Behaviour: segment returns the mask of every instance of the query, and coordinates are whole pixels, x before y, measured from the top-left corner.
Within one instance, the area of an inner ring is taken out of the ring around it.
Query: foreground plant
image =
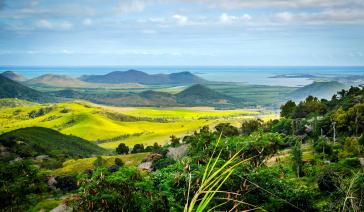
[[[216,167],[221,155],[222,151],[221,149],[215,158],[215,155],[217,147],[221,140],[221,133],[214,148],[213,154],[212,154],[206,167],[202,179],[201,184],[189,203],[189,194],[188,192],[187,202],[184,209],[185,212],[189,212],[196,211],[198,212],[206,210],[209,204],[213,199],[217,193],[228,193],[230,192],[220,191],[220,189],[226,181],[233,173],[236,168],[240,165],[251,158],[247,159],[234,163],[239,155],[240,151],[236,153],[227,161],[220,167]],[[219,198],[227,201],[214,207],[210,210],[217,208],[225,204],[230,201],[234,201],[240,203],[238,204],[244,203],[228,198]],[[190,173],[189,187],[188,189],[190,192],[191,182],[192,177]]]

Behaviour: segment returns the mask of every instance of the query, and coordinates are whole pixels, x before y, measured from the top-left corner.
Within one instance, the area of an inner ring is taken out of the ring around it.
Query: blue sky
[[[349,65],[364,65],[364,0],[358,0],[101,0],[0,0],[0,65],[38,65],[51,66],[136,65],[178,65],[193,66],[197,65],[220,66],[228,65],[235,66],[309,66],[326,65],[330,66]]]

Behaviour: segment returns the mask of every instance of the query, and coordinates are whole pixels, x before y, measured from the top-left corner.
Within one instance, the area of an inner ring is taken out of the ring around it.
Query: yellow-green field
[[[140,108],[103,106],[79,101],[70,102],[48,105],[25,105],[21,107],[11,108],[5,108],[0,110],[0,133],[8,132],[15,129],[33,126],[38,126],[50,128],[57,130],[65,134],[71,134],[92,141],[97,142],[101,147],[113,149],[121,142],[131,146],[137,143],[147,145],[151,145],[156,142],[160,144],[165,144],[171,135],[182,136],[191,133],[205,125],[213,126],[220,122],[231,122],[237,124],[244,119],[265,116],[271,118],[272,114],[264,114],[255,110],[217,110],[207,107],[177,108]],[[105,114],[128,115],[142,120],[139,121],[120,121]],[[29,114],[36,113],[42,109],[46,112],[30,117]]]
[[[57,169],[52,171],[52,175],[57,175],[75,173],[81,173],[88,169],[94,169],[93,164],[96,159],[96,157],[91,157],[93,158],[86,158],[75,160],[74,159],[68,160],[64,162],[62,168]],[[110,166],[115,163],[114,162],[116,158],[120,158],[124,163],[127,166],[138,166],[142,161],[149,153],[136,153],[138,154],[133,154],[118,156],[102,156],[102,157],[106,162],[105,166]]]

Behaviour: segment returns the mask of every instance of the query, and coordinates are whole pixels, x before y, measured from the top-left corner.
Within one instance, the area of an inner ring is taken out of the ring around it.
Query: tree
[[[300,177],[302,170],[303,163],[302,158],[301,142],[297,140],[294,146],[292,148],[291,152],[291,156],[293,164],[292,163],[293,169],[297,177]]]
[[[229,123],[221,123],[217,125],[216,124],[215,128],[219,135],[220,134],[222,133],[222,135],[227,136],[235,136],[239,135],[239,133],[238,128],[237,128],[233,126]]]
[[[135,144],[131,152],[132,153],[140,153],[146,151],[144,149],[144,145],[142,144]]]
[[[153,146],[149,146],[145,147],[145,152],[151,152],[158,153],[161,149],[162,148],[158,143],[154,143]]]
[[[116,153],[119,154],[123,154],[121,155],[125,154],[128,154],[129,152],[129,147],[125,146],[127,145],[123,143],[120,143],[116,149]]]
[[[241,129],[243,134],[245,135],[249,135],[254,132],[258,130],[262,125],[262,120],[258,119],[254,119],[250,120],[245,120],[242,124]]]
[[[280,109],[281,109],[281,114],[280,112],[281,117],[289,118],[293,118],[296,108],[296,103],[293,101],[290,100],[288,101],[283,105],[282,105]]]
[[[170,137],[171,146],[174,147],[178,146],[180,143],[180,138],[177,138],[177,137],[173,135],[171,136]]]
[[[349,124],[349,130],[356,136],[360,135],[360,133],[364,131],[364,103],[360,104],[357,104],[350,108],[347,113],[348,119],[349,120],[350,120],[348,124]]]

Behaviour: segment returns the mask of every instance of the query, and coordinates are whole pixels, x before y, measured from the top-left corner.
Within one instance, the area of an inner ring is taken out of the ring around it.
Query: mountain
[[[85,83],[77,79],[64,75],[45,74],[35,78],[31,79],[26,82],[28,84],[34,85],[35,84],[39,84],[53,86],[59,86],[63,87],[72,86],[78,86],[83,84]]]
[[[52,101],[53,99],[47,96],[43,93],[35,90],[17,82],[0,75],[0,98],[16,98],[31,101],[39,102],[43,102]]]
[[[306,98],[308,96],[314,96],[320,98],[330,99],[337,91],[347,88],[347,86],[343,84],[336,81],[323,81],[321,82],[313,82],[313,83],[297,89],[293,91],[293,92],[289,94],[288,98],[291,98],[295,100],[302,100]]]
[[[16,81],[26,81],[27,79],[27,78],[23,76],[12,71],[6,71],[0,74],[1,75],[9,79]]]
[[[0,144],[8,149],[12,153],[21,157],[32,157],[40,155],[48,155],[54,157],[63,155],[67,157],[89,157],[93,155],[105,154],[107,150],[105,150],[93,143],[78,137],[73,136],[65,135],[59,132],[48,128],[38,127],[29,127],[8,132],[0,135]]]
[[[186,105],[227,105],[236,104],[240,102],[241,102],[241,100],[233,97],[222,94],[205,86],[200,84],[196,84],[188,88],[181,92],[176,95],[177,99],[177,103],[183,104]]]
[[[80,77],[80,80],[87,82],[100,83],[109,83],[113,84],[130,83],[138,83],[147,85],[170,84],[190,84],[201,83],[205,82],[205,80],[189,72],[184,72],[168,74],[148,74],[144,72],[135,70],[129,70],[127,71],[117,71],[113,72],[103,75],[85,75]]]
[[[49,93],[50,95],[63,98],[74,99],[84,99],[95,103],[122,106],[229,106],[227,105],[233,106],[242,103],[243,100],[222,94],[200,84],[196,84],[188,88],[177,94],[173,94],[165,92],[159,92],[150,90],[139,93],[109,93],[105,94],[101,93],[88,93],[71,90],[70,89],[59,91]]]

